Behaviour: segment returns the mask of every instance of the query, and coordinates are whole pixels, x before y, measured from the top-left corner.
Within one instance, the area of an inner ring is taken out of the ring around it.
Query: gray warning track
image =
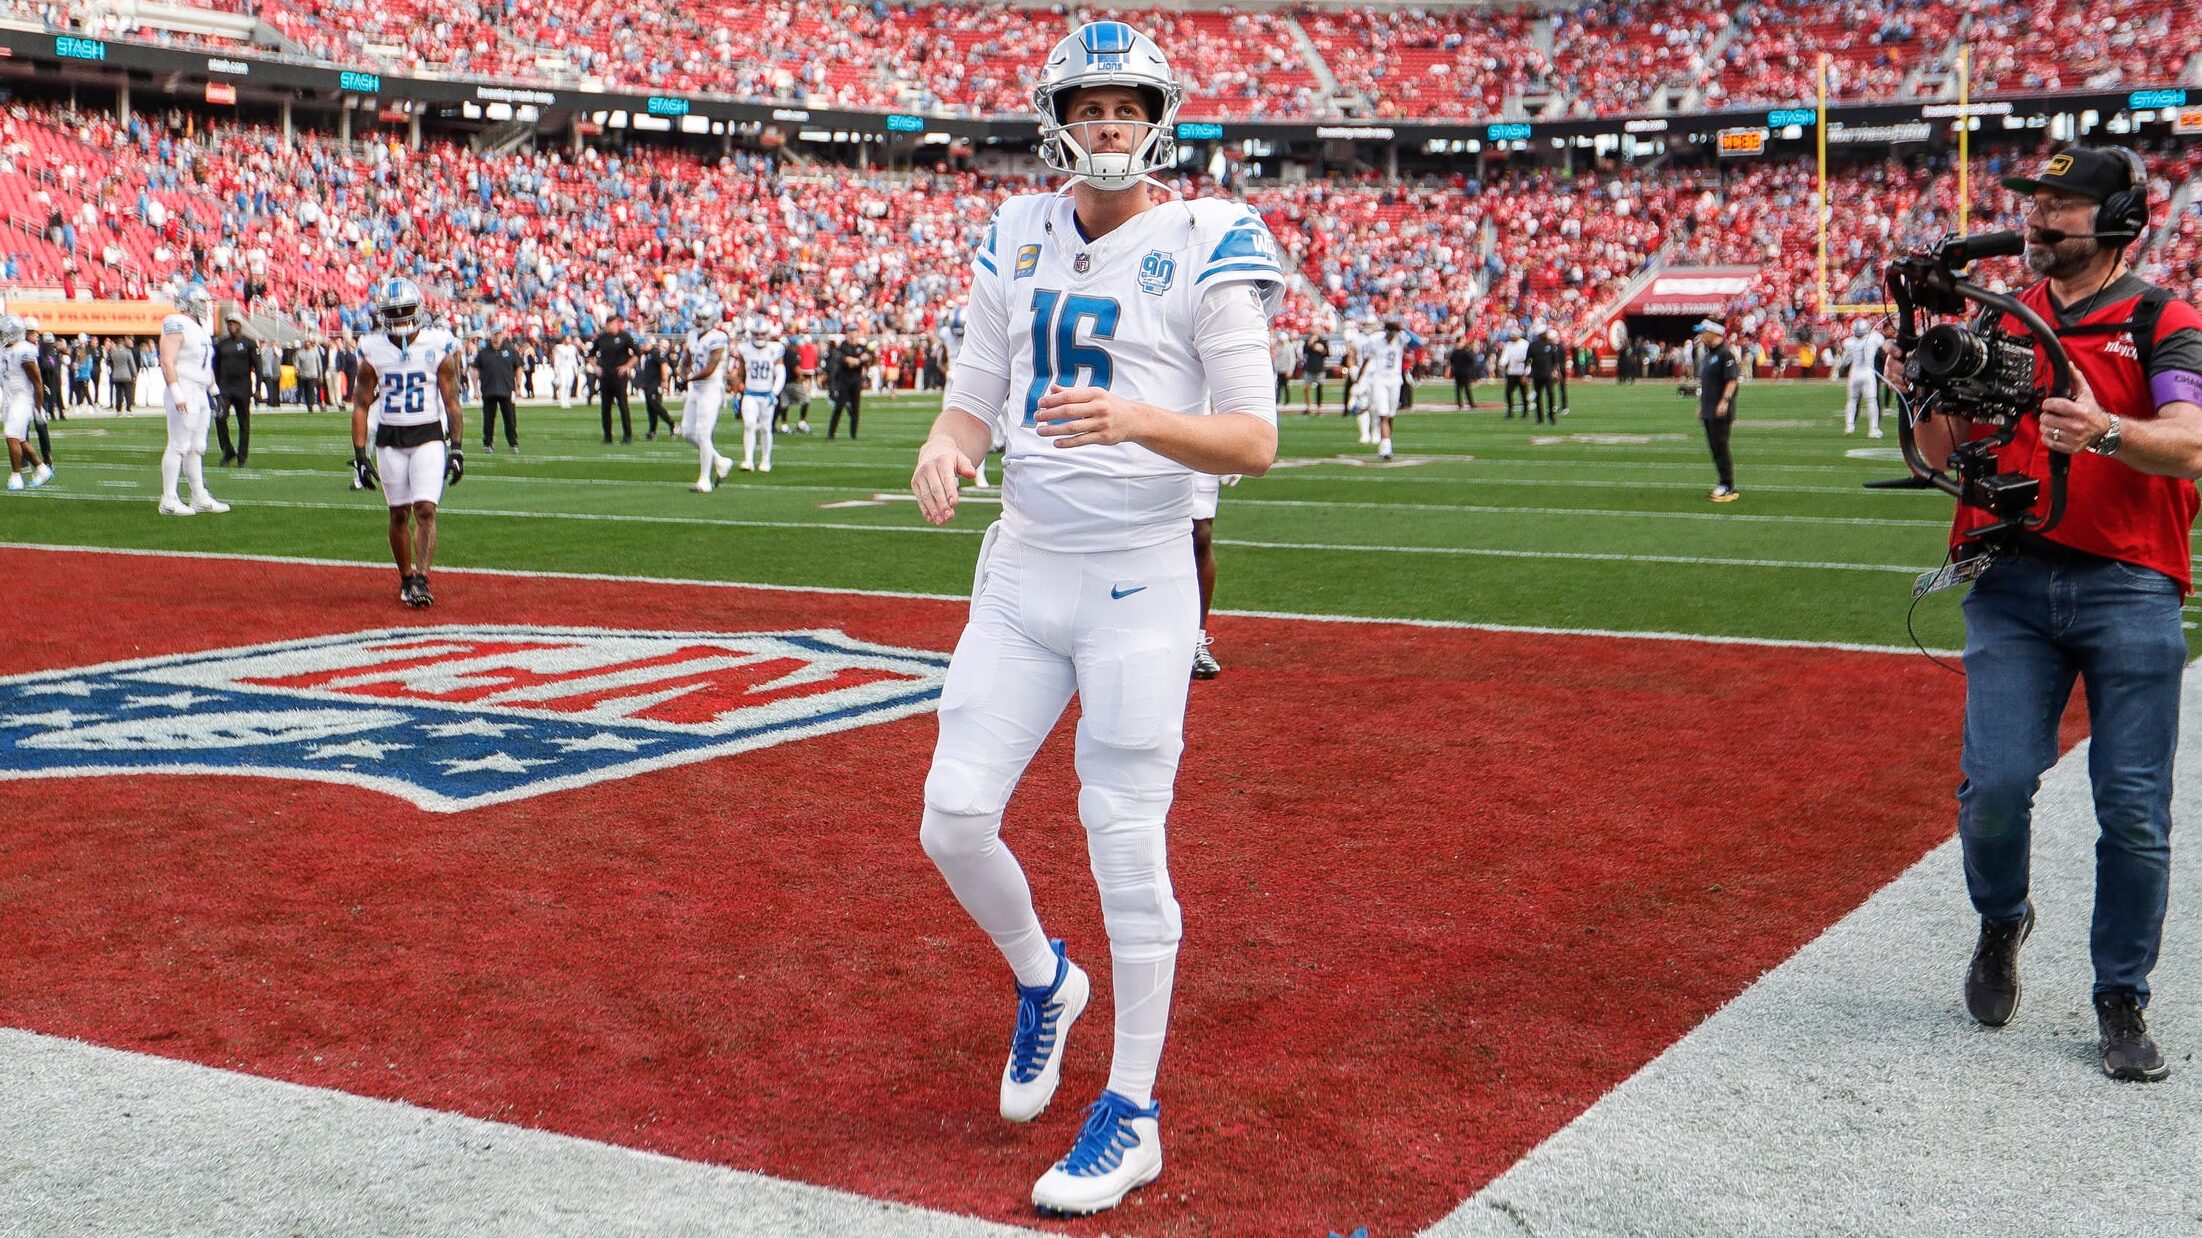
[[[2039,925],[2022,956],[2023,1003],[2012,1026],[1982,1030],[1965,1015],[1959,985],[1976,934],[1954,837],[1427,1232],[1431,1238],[1609,1235],[2202,1235],[2202,930],[2202,837],[2175,838],[2172,914],[2148,1014],[2174,1072],[2159,1085],[2116,1084],[2099,1074],[2086,939],[2093,894],[2094,826],[2082,746],[2046,777],[2038,802],[2033,877]],[[2202,749],[2192,722],[2182,742],[2179,805],[2192,812]],[[2185,717],[2202,719],[2202,676],[2189,670]]]
[[[0,1032],[0,1235],[734,1235],[782,1238],[894,1234],[925,1238],[998,1238],[1027,1232],[581,1140],[19,1032]]]

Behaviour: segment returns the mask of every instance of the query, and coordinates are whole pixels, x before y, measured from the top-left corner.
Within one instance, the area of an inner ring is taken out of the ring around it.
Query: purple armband
[[[2185,402],[2202,405],[2202,374],[2181,370],[2172,370],[2158,373],[2150,377],[2150,389],[2154,405],[2158,407],[2175,402]]]

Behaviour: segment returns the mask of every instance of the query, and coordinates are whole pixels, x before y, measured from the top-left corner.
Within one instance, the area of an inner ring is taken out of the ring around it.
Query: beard
[[[2035,275],[2058,279],[2069,279],[2083,273],[2100,249],[2099,242],[2089,238],[2069,238],[2052,244],[2037,242],[2029,237],[2024,250],[2024,259],[2028,267]]]

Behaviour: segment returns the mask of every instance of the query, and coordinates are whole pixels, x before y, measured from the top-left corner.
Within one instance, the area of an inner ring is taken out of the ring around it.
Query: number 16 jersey
[[[1071,193],[1015,196],[1001,207],[974,261],[973,289],[958,370],[1008,377],[1009,391],[1003,408],[966,410],[998,423],[1007,444],[1003,487],[1004,529],[1012,537],[1043,549],[1078,553],[1137,549],[1185,534],[1193,506],[1193,472],[1176,462],[1131,443],[1063,448],[1039,434],[1040,400],[1052,387],[1100,387],[1123,399],[1179,413],[1209,412],[1206,367],[1195,349],[1195,321],[1204,296],[1221,287],[1258,302],[1264,316],[1273,311],[1285,285],[1273,238],[1260,218],[1242,204],[1218,198],[1164,201],[1090,242],[1080,232]]]

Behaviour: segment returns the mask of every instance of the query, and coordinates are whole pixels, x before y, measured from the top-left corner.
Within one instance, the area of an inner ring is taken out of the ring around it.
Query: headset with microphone
[[[2122,248],[2136,241],[2148,224],[2147,171],[2139,155],[2126,146],[2096,148],[2117,155],[2128,169],[2128,187],[2111,194],[2099,204],[2089,232],[2071,232],[2047,228],[2031,228],[2032,235],[2045,243],[2054,244],[2070,239],[2123,240]]]

